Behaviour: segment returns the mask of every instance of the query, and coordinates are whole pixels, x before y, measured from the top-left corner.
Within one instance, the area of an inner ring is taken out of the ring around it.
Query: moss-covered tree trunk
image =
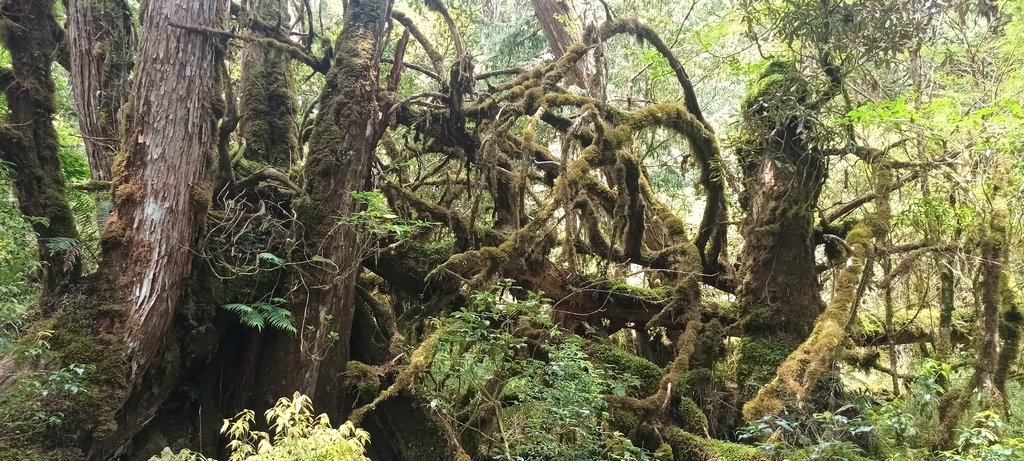
[[[329,72],[310,140],[308,157],[304,172],[303,195],[294,201],[296,217],[294,232],[296,247],[292,252],[295,265],[296,286],[289,300],[300,334],[293,340],[279,346],[264,368],[281,370],[281,374],[268,374],[264,379],[265,395],[287,395],[297,390],[313,397],[321,408],[334,417],[343,413],[344,392],[341,375],[350,356],[350,343],[355,305],[355,285],[363,254],[359,237],[348,221],[360,204],[353,192],[367,189],[372,156],[382,133],[379,108],[379,62],[391,9],[390,0],[350,1],[345,13],[345,26],[335,45],[337,59]]]
[[[738,381],[745,390],[744,394],[768,383],[775,374],[776,368],[810,333],[823,307],[815,265],[814,214],[826,171],[822,157],[805,146],[810,127],[804,107],[809,97],[806,83],[791,63],[775,62],[758,80],[744,104],[747,143],[739,152],[745,187],[739,199],[745,214],[740,229],[744,239],[744,246],[739,256],[740,263],[737,296],[745,336],[739,345]]]
[[[257,41],[248,41],[243,44],[241,55],[241,75],[239,81],[239,136],[246,141],[246,158],[287,170],[294,155],[298,154],[298,138],[296,120],[296,103],[291,74],[290,59],[284,51]],[[278,25],[289,22],[285,3],[281,0],[248,0],[246,4],[251,28],[273,34],[280,34]]]
[[[78,234],[72,213],[65,197],[65,181],[58,156],[59,148],[57,134],[53,124],[55,109],[54,83],[50,72],[61,31],[54,17],[54,2],[43,0],[7,0],[2,3],[2,35],[4,46],[10,52],[11,69],[0,69],[0,80],[6,100],[7,111],[0,133],[0,158],[9,168],[21,212],[29,220],[38,237],[40,260],[44,263],[43,294],[52,294],[59,285],[77,278],[81,268],[77,245]]]
[[[1008,204],[1005,198],[996,196],[993,200],[989,216],[983,223],[980,251],[979,279],[976,288],[978,295],[977,315],[973,338],[974,371],[966,387],[949,391],[942,398],[939,405],[939,425],[935,433],[935,448],[947,449],[953,445],[956,428],[972,404],[972,397],[977,391],[982,397],[981,406],[1002,415],[1006,408],[1006,397],[1003,391],[1003,386],[998,383],[1000,360],[1000,311],[1003,305],[1006,283],[1005,266],[1008,260]],[[995,168],[1005,175],[1008,170]],[[1007,306],[1006,310],[1010,313],[1014,306]]]

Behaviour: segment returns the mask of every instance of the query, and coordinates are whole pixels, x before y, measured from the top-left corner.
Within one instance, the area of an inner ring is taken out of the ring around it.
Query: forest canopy
[[[0,0],[0,461],[213,460],[707,460],[1024,460],[1024,371],[1020,360],[1024,262],[1024,3],[1014,0],[163,0]]]

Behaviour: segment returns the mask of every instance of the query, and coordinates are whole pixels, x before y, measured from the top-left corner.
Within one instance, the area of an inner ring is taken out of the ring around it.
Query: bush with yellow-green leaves
[[[225,420],[220,432],[228,437],[229,461],[334,461],[338,460],[361,461],[368,460],[364,453],[369,437],[367,432],[354,426],[350,421],[334,429],[326,414],[314,416],[312,403],[309,397],[296,392],[292,398],[282,398],[264,414],[272,433],[253,430],[255,415],[252,410],[244,410],[233,418]],[[154,457],[149,461],[212,461],[211,459],[188,450],[183,450],[176,454],[166,448],[160,456]]]

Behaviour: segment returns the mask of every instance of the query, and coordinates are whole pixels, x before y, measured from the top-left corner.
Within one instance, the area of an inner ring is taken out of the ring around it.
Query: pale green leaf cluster
[[[226,419],[220,432],[228,437],[229,461],[361,461],[370,459],[365,456],[365,448],[369,441],[369,433],[347,422],[334,429],[326,414],[314,415],[311,399],[307,396],[296,392],[291,399],[285,397],[278,400],[276,404],[265,412],[265,417],[270,427],[270,433],[255,430],[255,413],[251,410],[244,410],[231,419]],[[153,457],[150,461],[212,461],[211,459],[187,450],[174,455],[168,448],[158,457]]]

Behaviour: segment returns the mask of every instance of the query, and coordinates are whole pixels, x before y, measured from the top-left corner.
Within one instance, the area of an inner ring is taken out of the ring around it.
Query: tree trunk
[[[580,41],[580,37],[568,28],[566,22],[574,18],[570,7],[562,0],[531,0],[534,12],[544,35],[556,59],[566,53],[570,46]],[[594,85],[589,79],[591,72],[588,64],[593,64],[587,59],[582,59],[574,64],[567,78],[568,83],[588,90],[592,97],[603,101],[604,97],[603,85]]]
[[[246,158],[285,170],[289,167],[293,156],[299,152],[296,119],[296,104],[291,75],[290,59],[284,51],[256,41],[245,41],[241,53],[241,77],[239,81],[239,134],[246,142]],[[279,24],[288,23],[286,5],[282,0],[248,0],[246,4],[250,22],[258,29],[267,29],[271,33],[279,33]]]
[[[297,390],[311,396],[333,419],[345,412],[342,403],[344,394],[340,375],[350,357],[350,343],[355,305],[355,285],[362,258],[361,242],[355,228],[345,223],[361,204],[352,193],[366,188],[374,151],[382,133],[379,111],[379,61],[392,3],[387,0],[351,1],[345,13],[345,26],[335,45],[337,59],[329,73],[311,136],[305,174],[304,193],[293,205],[297,219],[294,234],[296,249],[292,251],[298,283],[289,300],[300,334],[295,338],[277,347],[268,365],[281,369],[284,375],[265,379],[263,395],[286,395]]]
[[[977,314],[973,340],[974,372],[965,388],[951,390],[942,397],[939,407],[939,424],[935,432],[934,448],[947,449],[955,443],[955,431],[966,411],[971,407],[972,397],[978,391],[983,397],[980,407],[1004,416],[1007,403],[1003,388],[999,383],[1000,365],[1000,311],[1004,302],[1004,291],[1007,287],[1005,268],[1008,261],[1008,237],[1009,205],[1006,198],[997,196],[992,201],[987,220],[982,225],[979,245],[980,259],[979,269],[980,277],[976,287],[978,295]],[[998,181],[994,192],[1000,192],[1006,185],[1004,181],[1010,176],[1008,166],[996,164],[990,167]],[[1005,306],[1008,314],[1014,306]],[[1016,338],[1009,342],[1016,348]]]
[[[54,16],[53,2],[44,0],[9,0],[2,3],[3,24],[2,31],[4,46],[10,53],[11,69],[0,69],[0,83],[3,87],[8,110],[4,124],[0,129],[0,160],[9,164],[21,212],[30,222],[38,237],[40,259],[44,264],[43,292],[45,296],[53,293],[60,284],[77,279],[81,270],[77,227],[65,196],[65,182],[58,154],[58,139],[53,123],[55,108],[54,84],[51,74],[51,68],[60,30]]]
[[[197,238],[212,197],[209,171],[216,147],[217,87],[219,45],[213,36],[179,27],[186,26],[222,29],[227,17],[228,2],[223,0],[198,0],[186,5],[171,0],[152,0],[147,3],[141,19],[144,28],[137,60],[133,97],[125,125],[123,150],[113,164],[113,193],[114,209],[103,237],[99,283],[112,285],[115,302],[123,307],[123,317],[117,319],[113,333],[120,335],[127,365],[124,398],[118,411],[120,425],[110,433],[101,433],[89,452],[89,459],[103,459],[151,420],[182,377],[182,336],[172,328],[175,318],[182,314]]]
[[[79,125],[82,135],[93,180],[106,181],[111,179],[111,167],[114,154],[120,142],[118,135],[118,117],[127,97],[127,85],[132,66],[133,39],[130,7],[122,0],[67,0],[68,18],[68,46],[71,65],[70,78]]]
[[[113,165],[114,212],[103,236],[100,268],[94,276],[54,304],[53,318],[43,319],[34,327],[52,329],[52,360],[22,365],[46,371],[75,363],[94,366],[82,375],[89,392],[47,401],[46,405],[64,416],[59,436],[44,434],[35,439],[20,438],[10,450],[26,459],[73,459],[106,460],[149,423],[188,369],[187,358],[211,356],[209,345],[197,340],[215,338],[199,319],[182,308],[188,292],[203,288],[186,282],[191,273],[195,242],[212,196],[207,170],[213,157],[218,46],[214,37],[174,25],[222,28],[228,9],[227,0],[199,0],[186,5],[171,0],[150,0],[141,16],[145,27],[138,59],[135,86],[123,146]],[[172,329],[175,319],[192,321],[188,328]],[[0,392],[9,392],[17,383],[0,383]],[[9,433],[11,425],[0,424],[0,435]],[[45,19],[45,10],[33,16]],[[22,38],[21,43],[36,43]]]
[[[122,289],[128,308],[124,334],[133,375],[138,377],[159,353],[185,287],[184,283],[190,272],[197,232],[210,205],[212,192],[208,174],[215,147],[215,112],[218,45],[212,36],[176,27],[180,25],[221,28],[226,18],[227,0],[199,0],[186,7],[174,1],[155,0],[149,2],[142,18],[145,27],[140,49],[130,119],[126,124],[124,149],[114,166],[114,210],[103,238],[103,270],[115,271],[118,288]]]
[[[741,252],[737,296],[745,335],[739,347],[738,382],[749,390],[765,385],[775,376],[776,368],[810,333],[823,307],[815,265],[815,246],[813,232],[813,216],[826,172],[822,157],[804,147],[805,133],[796,119],[803,110],[799,107],[783,107],[778,101],[797,101],[797,105],[806,103],[808,95],[800,93],[807,86],[792,64],[772,63],[766,73],[755,85],[743,108],[751,143],[739,152],[745,187],[739,201],[746,214],[741,224],[744,246]],[[786,113],[784,120],[774,120],[778,113]]]
[[[119,114],[128,96],[127,87],[132,66],[134,42],[131,9],[123,0],[67,0],[67,45],[70,62],[70,79],[79,126],[85,147],[92,181],[109,181],[112,176],[111,167],[114,155],[119,145]],[[112,205],[108,190],[93,194],[96,201],[96,224],[100,233],[104,230]]]

